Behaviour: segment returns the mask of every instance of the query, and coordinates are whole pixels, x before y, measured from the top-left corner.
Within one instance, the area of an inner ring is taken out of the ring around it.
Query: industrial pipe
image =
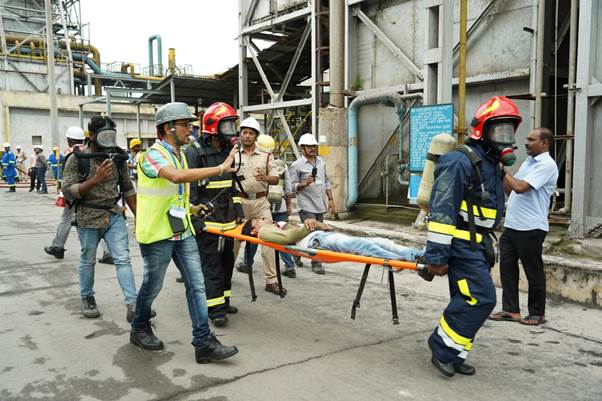
[[[459,36],[460,34],[459,43],[459,72],[458,95],[458,128],[457,132],[458,143],[460,144],[464,143],[464,138],[466,130],[465,117],[466,89],[466,54],[467,32],[467,0],[460,0],[460,19]]]
[[[359,96],[354,99],[349,106],[348,111],[348,130],[347,134],[348,144],[347,158],[348,164],[347,193],[346,208],[349,209],[357,203],[358,195],[358,172],[359,168],[358,147],[358,124],[359,110],[363,105],[370,104],[383,104],[395,108],[399,118],[401,130],[403,126],[403,118],[404,114],[403,97],[396,93],[388,93],[384,92],[371,95]]]
[[[169,48],[168,51],[168,65],[169,75],[175,75],[176,64],[175,59],[175,49],[173,48]]]
[[[158,68],[159,70],[157,75],[161,76],[163,75],[162,68],[162,41],[160,35],[156,34],[149,37],[148,41],[149,61],[149,76],[155,76],[154,64],[153,41],[157,41]]]
[[[330,74],[329,78],[330,82],[330,89],[329,102],[333,107],[344,108],[344,101],[345,53],[345,39],[345,2],[338,0],[329,0],[329,42]]]
[[[536,64],[535,91],[535,105],[534,128],[538,128],[541,127],[542,115],[542,90],[543,78],[544,56],[545,8],[545,0],[538,0],[538,10],[537,33]]]
[[[575,89],[576,67],[577,34],[578,14],[578,0],[571,0],[570,17],[569,46],[569,60],[568,83],[567,112],[567,119],[566,134],[568,138],[566,142],[565,153],[565,179],[564,206],[557,212],[562,213],[568,213],[571,211],[572,201],[573,153],[574,122],[575,112]]]

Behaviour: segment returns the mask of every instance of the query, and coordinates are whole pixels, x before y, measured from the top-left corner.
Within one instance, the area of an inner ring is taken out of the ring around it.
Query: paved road
[[[602,312],[570,304],[549,303],[548,315],[550,323],[536,329],[512,323],[487,323],[478,336],[468,360],[478,368],[477,376],[443,379],[430,364],[426,339],[434,327],[447,300],[447,282],[440,278],[429,285],[410,272],[396,274],[400,325],[391,325],[388,287],[381,283],[381,269],[372,271],[356,321],[349,320],[349,313],[363,266],[344,264],[330,265],[325,276],[314,275],[308,268],[299,269],[297,279],[284,279],[290,294],[283,300],[262,290],[262,274],[255,272],[259,298],[252,304],[246,277],[235,272],[233,301],[241,310],[226,328],[216,330],[223,342],[240,346],[239,355],[223,363],[196,365],[190,343],[190,327],[182,285],[175,282],[176,268],[170,269],[157,303],[156,334],[167,343],[165,351],[145,352],[128,343],[129,330],[113,266],[97,265],[96,281],[97,299],[103,317],[91,321],[80,316],[77,273],[78,245],[75,231],[68,240],[66,259],[60,261],[46,255],[41,248],[50,242],[60,210],[53,206],[53,197],[22,192],[0,195],[0,381],[0,400],[212,400],[217,401],[332,400],[602,400]],[[141,281],[142,260],[137,245],[132,240],[131,253],[138,285]]]

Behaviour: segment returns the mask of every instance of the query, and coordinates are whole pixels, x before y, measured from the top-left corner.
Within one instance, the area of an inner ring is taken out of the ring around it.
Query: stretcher
[[[275,262],[279,292],[279,296],[283,299],[285,295],[282,290],[282,278],[281,274],[279,253],[282,252],[310,259],[317,262],[328,263],[351,262],[365,264],[365,266],[359,286],[351,310],[351,319],[355,319],[356,315],[356,311],[360,306],[360,302],[370,269],[372,265],[382,266],[387,269],[392,313],[392,318],[393,324],[399,324],[397,308],[394,277],[393,273],[397,271],[406,270],[426,270],[427,266],[420,263],[363,256],[359,255],[322,250],[296,247],[292,245],[283,245],[264,241],[258,238],[241,234],[243,223],[229,230],[224,230],[211,227],[205,227],[204,231],[211,234],[232,238],[238,240],[269,247],[275,249]],[[257,299],[251,268],[248,274],[252,298],[252,303]]]

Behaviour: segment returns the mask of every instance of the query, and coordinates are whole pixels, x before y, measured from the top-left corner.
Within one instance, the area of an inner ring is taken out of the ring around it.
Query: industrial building
[[[454,103],[455,134],[463,137],[477,105],[493,95],[505,95],[515,100],[524,118],[517,137],[519,163],[526,157],[521,143],[533,127],[548,126],[557,135],[553,155],[562,173],[552,207],[557,220],[570,224],[570,233],[577,237],[596,236],[602,231],[602,188],[596,185],[597,151],[602,145],[595,134],[602,126],[599,102],[602,62],[598,19],[602,14],[602,3],[590,0],[312,0],[239,0],[239,64],[212,77],[195,77],[191,66],[177,66],[174,49],[169,50],[168,63],[164,66],[160,32],[148,39],[149,61],[145,66],[128,63],[102,64],[101,53],[88,39],[79,1],[7,0],[0,1],[0,37],[2,54],[0,74],[1,129],[3,140],[21,144],[28,152],[35,143],[49,147],[59,143],[66,127],[81,124],[93,114],[108,113],[128,137],[154,138],[153,117],[155,106],[172,100],[185,101],[198,112],[217,99],[237,105],[241,117],[251,114],[261,117],[267,132],[277,138],[279,154],[290,161],[299,155],[294,141],[304,132],[312,132],[320,142],[322,155],[327,157],[340,210],[362,203],[390,206],[408,205],[409,109],[423,105]]]

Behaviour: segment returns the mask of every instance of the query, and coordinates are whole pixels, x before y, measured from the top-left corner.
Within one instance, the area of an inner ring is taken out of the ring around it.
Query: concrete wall
[[[10,62],[8,68],[11,71],[0,71],[0,87],[4,90],[29,91],[32,92],[47,92],[48,88],[47,71],[47,66],[45,62],[39,61],[28,61],[21,59],[15,59],[9,58]],[[67,66],[62,64],[56,64],[55,69],[57,78],[56,82],[57,94],[70,94],[69,74],[69,70]]]
[[[531,65],[533,36],[522,28],[531,27],[536,10],[536,0],[507,0],[496,4],[488,17],[475,32],[468,43],[468,61],[467,72],[470,83],[467,88],[466,111],[466,122],[470,122],[473,114],[479,104],[494,95],[514,95],[530,93],[529,69]],[[381,42],[368,27],[349,10],[349,53],[348,84],[350,90],[365,91],[382,88],[396,88],[400,91],[403,84],[412,90],[420,90],[422,83]],[[427,28],[425,1],[392,0],[388,1],[364,1],[357,5],[418,67],[422,69]],[[360,110],[360,127],[359,150],[360,154],[359,173],[360,181],[383,147],[387,148],[385,154],[399,153],[399,137],[387,143],[388,138],[398,124],[392,108],[370,104]],[[384,196],[381,166],[384,162],[384,156],[369,177],[368,183],[360,188],[360,200]],[[519,163],[526,157],[522,144],[532,125],[532,101],[517,101],[524,120],[517,137]],[[388,165],[390,192],[398,202],[407,198],[407,188],[402,188],[397,181],[397,158],[391,157]],[[469,28],[490,0],[472,0],[469,5]],[[459,38],[459,1],[454,2],[454,38]],[[403,141],[407,141],[407,127],[403,127],[404,137]],[[455,63],[454,78],[458,76],[456,56]],[[456,95],[453,102],[457,104]]]

